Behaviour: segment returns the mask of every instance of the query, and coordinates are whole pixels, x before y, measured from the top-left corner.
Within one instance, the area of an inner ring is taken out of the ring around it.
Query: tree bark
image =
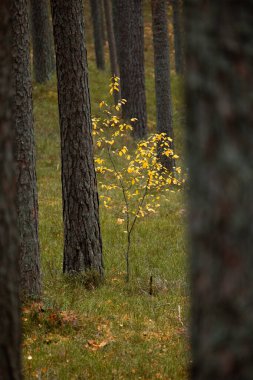
[[[157,116],[157,133],[166,133],[166,135],[173,139],[174,137],[173,131],[172,108],[171,96],[170,73],[170,65],[169,44],[167,12],[167,0],[151,0],[152,16],[153,39],[154,49],[155,77],[156,100]],[[172,171],[176,161],[170,157],[162,155],[163,148],[159,146],[158,151],[161,163],[170,171]],[[171,148],[174,149],[174,142],[171,143]]]
[[[49,7],[48,0],[30,0],[31,8],[32,41],[33,43],[33,65],[34,69],[35,81],[39,83],[43,83],[50,79],[51,74],[53,73],[55,68],[54,57],[54,49],[52,41],[52,29],[50,17],[50,11]]]
[[[111,71],[112,76],[116,76],[118,77],[120,76],[119,72],[117,56],[116,44],[113,25],[112,11],[111,6],[111,1],[109,0],[104,0],[105,17],[106,21],[107,32],[109,48],[110,59]],[[114,92],[114,98],[115,104],[117,104],[120,98],[120,93]]]
[[[13,155],[13,128],[11,106],[11,48],[11,23],[10,18],[11,12],[9,0],[2,0],[0,4],[0,17],[1,21],[0,26],[0,174],[1,172],[0,182],[0,285],[0,378],[7,380],[21,380],[21,335],[20,316],[19,293],[19,273],[18,260],[19,256],[18,243],[18,238],[17,217],[15,205],[16,188],[15,183],[15,167]]]
[[[91,131],[91,120],[88,78],[87,57],[84,39],[83,5],[81,0],[51,0],[52,7],[54,34],[56,50],[56,57],[58,84],[58,94],[60,121],[61,139],[62,177],[64,234],[64,259],[63,268],[64,272],[78,272],[93,269],[103,276],[102,245],[99,220],[99,207],[96,177],[93,158],[93,147]]]
[[[116,46],[116,50],[117,54],[120,49],[119,44],[119,29],[118,20],[120,16],[119,11],[120,10],[118,5],[118,1],[116,0],[111,0],[112,8],[112,13],[113,25],[115,40]]]
[[[95,48],[96,64],[98,69],[103,70],[105,69],[104,46],[103,27],[103,20],[102,5],[101,0],[90,0],[91,14],[92,15],[93,31]]]
[[[12,14],[12,43],[13,65],[13,79],[15,92],[13,106],[13,112],[15,123],[15,151],[17,186],[17,204],[20,240],[21,291],[25,297],[39,297],[41,288],[40,275],[40,261],[38,231],[38,203],[35,164],[35,148],[32,107],[32,88],[30,68],[28,6],[27,0],[20,0],[13,3]]]
[[[253,137],[252,129],[253,121],[253,27],[253,2],[228,1],[224,0],[219,2],[186,0],[187,74],[187,127],[188,157],[190,173],[190,225],[189,229],[191,246],[190,269],[192,302],[191,317],[191,329],[192,363],[191,380],[228,380],[251,379],[253,371],[253,308],[252,304],[253,294],[253,257],[252,253],[253,241]]]
[[[184,70],[183,46],[182,35],[182,21],[181,17],[180,0],[172,0],[173,12],[173,19],[174,39],[175,61],[175,65],[176,73],[179,74],[183,74]]]
[[[105,19],[105,15],[104,2],[103,0],[99,0],[99,4],[101,12],[101,22],[102,36],[103,44],[106,45],[107,41],[107,36],[105,23],[106,23]]]
[[[114,20],[116,20],[115,29],[117,34],[116,41],[118,60],[120,72],[121,86],[121,96],[128,101],[123,107],[122,114],[123,118],[129,120],[136,117],[138,120],[132,123],[134,130],[134,138],[144,138],[147,133],[147,117],[146,104],[145,83],[144,60],[144,30],[142,12],[142,0],[113,0]]]

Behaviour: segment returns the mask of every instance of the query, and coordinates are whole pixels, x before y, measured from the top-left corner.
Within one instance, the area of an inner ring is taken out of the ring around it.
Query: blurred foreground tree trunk
[[[20,239],[20,258],[21,280],[21,291],[23,296],[28,297],[39,297],[41,289],[40,272],[40,259],[38,229],[38,208],[37,185],[35,167],[35,144],[33,122],[32,87],[30,67],[29,32],[28,1],[26,0],[13,1],[12,14],[12,44],[13,66],[14,99],[13,104],[13,113],[15,125],[15,140],[16,138],[15,150],[17,185],[17,204]]]
[[[52,29],[50,17],[50,10],[48,0],[30,0],[31,12],[32,37],[33,47],[33,63],[35,79],[36,82],[41,83],[45,82],[50,79],[51,74],[53,73],[55,68],[54,57],[54,51],[52,33]]]
[[[122,98],[127,100],[127,103],[123,106],[122,115],[124,119],[129,120],[136,118],[139,120],[130,122],[133,126],[135,138],[144,138],[147,133],[147,117],[146,104],[145,83],[144,60],[144,31],[142,11],[142,0],[113,0],[113,8],[115,24],[117,53],[120,72],[121,86],[121,92]]]
[[[253,90],[253,1],[244,2],[223,0],[219,2],[186,0],[187,74],[187,126],[188,156],[190,172],[190,240],[191,246],[190,271],[192,293],[191,328],[192,364],[191,380],[228,380],[251,379],[253,372],[253,278],[252,274],[253,260]]]
[[[96,63],[98,69],[103,70],[105,69],[104,44],[104,38],[106,38],[102,35],[104,34],[103,29],[104,25],[103,20],[103,13],[102,4],[101,0],[90,0],[91,14],[92,15],[93,31],[95,49]]]
[[[12,120],[11,103],[11,36],[11,25],[10,21],[11,7],[9,0],[1,0],[0,5],[0,113],[0,214],[0,322],[0,378],[7,380],[21,380],[21,334],[20,317],[19,294],[19,261],[18,238],[17,216],[15,204],[16,191],[15,180],[15,165],[13,155],[14,129]]]
[[[63,268],[64,272],[79,272],[94,269],[101,278],[103,274],[102,247],[99,219],[99,208],[96,177],[93,156],[93,145],[91,131],[91,121],[90,100],[88,78],[87,57],[85,45],[83,10],[82,0],[51,0],[55,43],[58,84],[58,94],[60,121],[61,139],[62,180],[63,200],[64,236],[64,259]]]
[[[172,0],[173,12],[173,27],[174,39],[175,61],[175,65],[176,73],[179,74],[183,74],[184,70],[184,57],[183,48],[182,23],[182,10],[180,6],[180,0]]]
[[[169,45],[168,26],[167,14],[168,8],[167,0],[151,0],[152,16],[153,39],[154,49],[155,79],[156,98],[157,118],[157,133],[164,133],[172,139],[174,138],[173,132],[172,109],[170,75],[170,64]],[[160,153],[164,150],[161,146],[158,150],[161,162],[169,171],[172,171],[175,164],[175,160]],[[172,140],[171,147],[173,150],[174,144]]]

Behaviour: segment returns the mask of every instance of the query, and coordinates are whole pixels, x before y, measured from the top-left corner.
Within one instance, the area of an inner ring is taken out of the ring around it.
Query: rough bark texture
[[[28,10],[27,0],[20,0],[13,3],[12,12],[12,37],[13,71],[13,78],[15,95],[13,105],[13,112],[15,123],[15,152],[17,184],[17,204],[20,239],[20,256],[21,278],[21,290],[24,296],[33,297],[38,297],[40,293],[40,262],[38,232],[38,205],[35,166],[35,148],[33,122],[32,107],[32,90],[30,68],[29,41]]]
[[[121,96],[128,101],[123,108],[123,118],[129,120],[136,117],[138,120],[132,123],[134,130],[134,136],[137,138],[142,138],[146,136],[147,132],[147,118],[146,105],[145,84],[144,61],[144,32],[142,12],[142,0],[113,0],[113,8],[115,24],[117,53],[120,72],[121,86]]]
[[[173,19],[174,39],[175,61],[175,65],[176,73],[179,74],[183,74],[184,70],[183,46],[182,35],[182,21],[180,5],[180,0],[172,0],[173,10]]]
[[[169,42],[167,12],[167,0],[151,0],[152,14],[153,39],[154,49],[155,77],[156,98],[157,118],[157,133],[166,133],[168,137],[174,138],[173,132],[172,113],[171,91],[170,80]],[[161,154],[161,146],[158,152],[160,155],[160,159],[162,163],[168,170],[172,171],[175,164],[174,160]],[[174,144],[172,143],[170,148],[174,148]]]
[[[112,76],[115,76],[114,75],[118,77],[120,76],[119,72],[117,56],[116,44],[113,25],[112,11],[111,6],[111,1],[109,0],[104,0],[105,17],[106,21],[107,32],[109,48],[110,59],[111,71]],[[120,98],[120,93],[114,92],[114,96],[115,104],[117,104]]]
[[[99,219],[99,208],[96,178],[93,157],[93,146],[91,132],[90,98],[89,93],[87,59],[84,37],[83,5],[81,0],[51,0],[52,8],[55,44],[56,48],[56,58],[58,82],[58,93],[60,120],[61,138],[62,177],[64,232],[64,261],[63,268],[64,272],[77,272],[94,268],[102,277],[103,273],[102,248]]]
[[[55,71],[54,54],[54,50],[52,40],[52,30],[50,16],[50,10],[48,0],[30,0],[31,12],[32,37],[33,47],[33,63],[35,79],[36,82],[41,83],[45,82],[50,79],[51,74]]]
[[[0,220],[0,323],[0,378],[7,380],[21,380],[21,360],[20,356],[21,348],[21,334],[20,319],[19,296],[18,240],[17,217],[15,205],[16,188],[15,183],[15,170],[13,154],[13,126],[11,114],[11,88],[10,84],[11,74],[11,46],[10,5],[8,0],[2,0],[0,4],[0,113]]]
[[[218,3],[210,0],[187,0],[185,9],[187,26],[186,30],[187,42],[187,100],[188,114],[187,129],[190,176],[190,219],[192,308],[191,341],[193,359],[191,378],[195,380],[226,380],[251,379],[253,372],[253,278],[252,274],[253,262],[252,248],[253,244],[253,94],[253,0],[245,2],[223,0]]]
[[[96,64],[98,69],[103,70],[105,69],[104,46],[103,27],[103,16],[102,5],[101,0],[90,0],[91,14],[92,15],[93,31],[95,48]]]

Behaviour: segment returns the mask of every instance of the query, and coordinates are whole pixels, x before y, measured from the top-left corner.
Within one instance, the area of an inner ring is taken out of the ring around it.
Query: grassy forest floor
[[[24,369],[25,379],[135,379],[167,379],[182,380],[187,378],[188,354],[187,330],[188,288],[186,270],[185,213],[184,196],[182,192],[172,193],[163,201],[157,215],[149,216],[139,221],[135,232],[131,255],[132,280],[127,285],[125,281],[124,249],[126,237],[123,226],[117,225],[115,211],[101,207],[101,222],[106,273],[105,283],[96,289],[87,289],[85,277],[70,279],[62,275],[63,234],[60,171],[60,144],[57,100],[56,79],[52,78],[48,84],[40,86],[34,84],[34,109],[37,150],[37,170],[39,197],[39,224],[41,255],[43,274],[43,290],[42,301],[25,306],[23,311],[24,349]],[[89,31],[87,38],[89,58],[89,70],[92,111],[93,117],[99,113],[99,101],[108,98],[108,86],[110,77],[109,66],[105,72],[98,72],[95,66]],[[149,125],[150,132],[155,129],[155,104],[153,58],[150,21],[147,10],[145,21],[146,57],[146,79]],[[183,129],[184,111],[181,80],[171,71],[176,151],[183,157]],[[149,296],[149,279],[152,274],[154,295]]]

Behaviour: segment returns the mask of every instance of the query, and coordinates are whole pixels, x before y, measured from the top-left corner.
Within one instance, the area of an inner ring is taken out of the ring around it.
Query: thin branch
[[[148,191],[148,187],[150,180],[150,178],[148,178],[142,198],[138,205],[138,208],[133,221],[132,225],[131,225],[129,233],[131,234],[132,231],[136,222],[138,216],[141,208],[143,204],[146,197]]]
[[[114,161],[112,157],[110,148],[108,147],[107,149],[109,158],[111,163],[118,178],[120,185],[122,189],[124,199],[126,207],[127,219],[127,232],[129,232],[129,205],[126,193],[126,190],[123,182],[121,178],[121,174],[118,171]]]
[[[107,149],[109,158],[112,165],[119,181],[120,185],[122,189],[124,199],[126,207],[126,217],[127,217],[126,221],[127,235],[127,239],[128,243],[127,248],[125,255],[126,265],[126,270],[127,274],[126,277],[126,281],[129,282],[130,271],[129,268],[129,254],[131,242],[131,233],[129,229],[130,224],[129,215],[129,205],[128,201],[125,187],[123,182],[121,178],[121,174],[118,171],[114,161],[112,157],[110,148],[108,147]]]

